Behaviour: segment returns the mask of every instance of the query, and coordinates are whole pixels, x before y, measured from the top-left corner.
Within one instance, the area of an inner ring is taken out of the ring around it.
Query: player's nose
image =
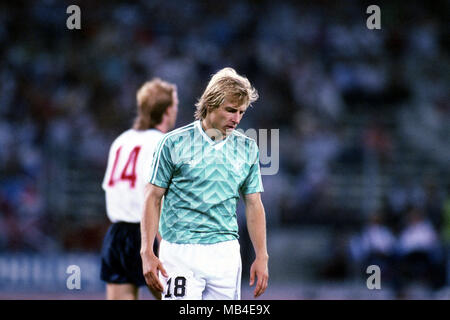
[[[234,113],[233,112],[232,120],[235,124],[239,124],[240,120],[240,116],[238,112]]]

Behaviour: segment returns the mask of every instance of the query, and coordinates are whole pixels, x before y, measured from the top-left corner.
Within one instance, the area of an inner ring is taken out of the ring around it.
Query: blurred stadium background
[[[107,1],[2,1],[0,11],[0,299],[103,299],[104,284],[99,281],[99,251],[108,224],[101,185],[110,144],[116,135],[130,127],[135,114],[135,92],[145,80],[155,76],[177,83],[181,99],[177,127],[192,121],[195,103],[211,74],[224,66],[231,66],[247,76],[259,91],[260,99],[245,116],[240,128],[280,129],[280,164],[278,174],[263,177],[265,189],[263,200],[267,212],[270,280],[264,299],[391,299],[402,298],[449,299],[450,189],[450,54],[449,1],[309,1]],[[251,251],[248,237],[242,231],[241,242],[244,262],[243,299],[252,299],[247,279]],[[370,263],[381,266],[381,290],[368,290],[366,268]],[[81,268],[81,289],[72,291],[66,288],[67,267],[74,264]],[[381,7],[381,30],[368,30],[366,9],[372,3]],[[76,3],[81,9],[81,30],[68,30],[66,7]],[[418,248],[431,254],[431,262],[422,254],[402,265],[397,253]],[[382,255],[370,255],[370,243],[384,251]],[[244,230],[245,222],[241,205],[238,216]]]

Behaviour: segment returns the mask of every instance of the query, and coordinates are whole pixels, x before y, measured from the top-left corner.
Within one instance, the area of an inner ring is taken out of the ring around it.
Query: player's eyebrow
[[[246,110],[239,110],[239,107],[235,107],[230,105],[229,106],[225,106],[225,109],[226,107],[227,111],[231,111],[235,112],[239,111],[243,113],[245,113]]]

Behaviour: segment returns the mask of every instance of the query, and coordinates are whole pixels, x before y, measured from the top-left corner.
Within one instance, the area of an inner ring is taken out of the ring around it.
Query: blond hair
[[[240,105],[248,106],[258,99],[258,91],[252,86],[247,78],[238,74],[233,68],[228,67],[218,71],[217,73],[213,75],[201,97],[195,105],[197,108],[194,114],[196,119],[204,119],[209,111],[219,107],[226,99],[231,102]]]
[[[172,106],[174,103],[173,98],[173,94],[176,89],[176,86],[164,81],[159,78],[155,78],[144,83],[137,92],[136,96],[137,102],[137,116],[134,121],[133,128],[137,130],[145,130],[151,128],[153,128],[161,122],[162,118],[168,107]]]

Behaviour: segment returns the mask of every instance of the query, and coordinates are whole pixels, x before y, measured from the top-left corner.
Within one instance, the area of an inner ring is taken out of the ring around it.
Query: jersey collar
[[[230,133],[225,139],[224,139],[218,142],[213,141],[206,133],[203,129],[201,124],[201,120],[196,120],[195,122],[195,126],[206,141],[213,147],[217,150],[223,147],[223,146],[228,140],[231,135]]]

